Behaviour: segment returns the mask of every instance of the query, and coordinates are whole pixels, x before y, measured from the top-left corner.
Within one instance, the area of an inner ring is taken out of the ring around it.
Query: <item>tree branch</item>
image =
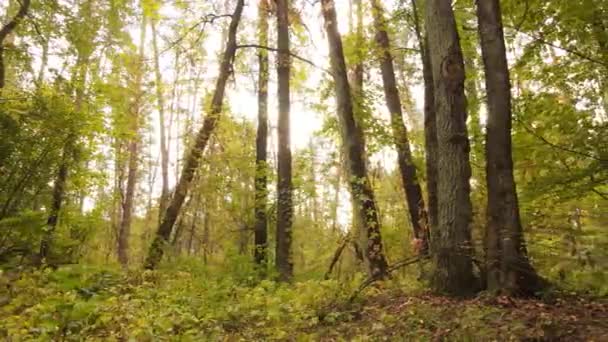
[[[505,25],[505,28],[509,28],[514,30],[516,32],[527,36],[542,44],[561,50],[576,56],[580,58],[596,64],[601,65],[606,68],[608,68],[608,63],[604,61],[595,58],[587,55],[577,50],[570,48],[564,47],[548,41],[544,39],[533,34],[527,33],[516,27]]]
[[[553,148],[557,149],[582,156],[602,162],[608,162],[608,159],[603,159],[592,154],[575,150],[562,146],[553,143],[549,141],[545,138],[537,133],[524,122],[516,116],[513,118],[522,125],[522,126],[527,132],[543,142]]]
[[[310,60],[295,54],[288,50],[288,54],[292,57],[296,59],[306,63],[316,68],[324,71],[329,74],[331,74],[331,71],[325,68],[319,66]],[[276,52],[280,52],[280,49],[261,45],[257,44],[244,44],[240,45],[237,45],[237,49],[244,48],[251,48],[264,49],[270,51]]]
[[[10,21],[0,29],[0,89],[4,88],[5,82],[5,76],[4,65],[3,52],[4,48],[3,46],[5,38],[16,28],[19,23],[26,15],[30,5],[30,0],[24,0],[20,5],[20,7],[17,13],[11,21]]]

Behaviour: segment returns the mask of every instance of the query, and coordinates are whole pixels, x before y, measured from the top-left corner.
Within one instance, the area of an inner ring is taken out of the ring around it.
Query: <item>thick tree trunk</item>
[[[354,115],[351,91],[347,76],[341,38],[338,29],[334,0],[322,0],[322,8],[329,45],[331,67],[335,85],[337,110],[342,134],[344,148],[350,176],[349,183],[351,192],[358,204],[356,213],[360,218],[368,237],[367,252],[371,277],[382,278],[387,276],[387,262],[384,254],[380,230],[380,224],[373,191],[369,182],[365,160],[365,148],[362,133],[357,127]]]
[[[438,224],[437,197],[438,148],[436,118],[434,102],[434,84],[428,44],[428,36],[421,33],[420,22],[417,7],[417,0],[412,0],[412,5],[415,24],[415,32],[417,37],[422,65],[424,85],[424,127],[425,149],[425,155],[427,186],[428,219],[431,232],[434,235],[437,231]]]
[[[288,0],[277,0],[277,15],[278,49],[277,60],[278,94],[279,109],[278,114],[278,176],[277,191],[278,195],[277,212],[276,247],[276,267],[279,274],[279,279],[283,281],[289,281],[293,274],[293,263],[291,255],[293,210],[292,189],[292,160],[290,142],[290,77],[289,32]]]
[[[513,171],[511,131],[511,90],[499,0],[494,0],[477,1],[477,13],[486,83],[488,114],[486,129],[486,166],[488,195],[487,210],[487,222],[485,242],[487,285],[490,291],[505,291],[510,294],[533,295],[541,283],[535,271],[528,260],[519,213],[518,201]]]
[[[267,199],[268,195],[267,186],[268,167],[267,160],[268,118],[268,98],[269,70],[268,51],[264,49],[258,49],[258,63],[259,67],[258,82],[258,124],[256,138],[256,164],[255,187],[255,200],[254,261],[260,266],[262,270],[266,270],[267,258]],[[259,44],[263,46],[268,46],[268,9],[264,1],[261,1],[258,8],[259,15],[258,22],[258,34]]]
[[[0,29],[0,89],[4,88],[5,84],[5,75],[4,50],[4,41],[10,33],[11,34],[27,14],[30,4],[31,0],[23,0],[20,4],[19,10],[18,11],[12,20],[11,20]]]
[[[232,65],[237,47],[236,40],[236,35],[244,4],[244,0],[238,0],[230,25],[228,39],[224,53],[221,61],[219,73],[209,112],[203,123],[203,126],[197,134],[194,145],[186,157],[179,181],[176,187],[175,192],[167,208],[157,232],[157,236],[150,247],[149,253],[145,263],[145,268],[154,270],[162,258],[163,249],[171,234],[173,226],[180,211],[189,190],[190,184],[200,163],[200,159],[211,134],[215,128],[221,113],[226,83],[232,69]]]
[[[426,253],[428,249],[428,222],[420,185],[417,176],[417,171],[412,159],[412,155],[407,130],[403,118],[402,107],[396,80],[389,37],[386,28],[387,24],[384,17],[384,10],[379,0],[372,0],[372,11],[376,33],[376,41],[380,50],[380,64],[384,91],[387,107],[390,113],[392,133],[398,156],[398,163],[403,187],[413,229],[414,238],[421,240],[421,252]]]
[[[466,122],[466,100],[464,92],[464,83],[465,79],[463,59],[453,11],[450,0],[427,0],[426,24],[434,84],[438,145],[438,239],[434,249],[436,269],[433,279],[433,286],[437,291],[453,295],[467,295],[475,290],[475,279],[473,275],[472,264],[471,228],[472,214],[469,179],[471,174],[469,159],[469,143]]]
[[[159,205],[159,223],[162,219],[161,215],[165,212],[166,204],[169,198],[169,182],[168,178],[169,152],[167,145],[165,121],[165,108],[163,86],[159,62],[159,54],[158,50],[156,25],[155,20],[151,20],[152,36],[152,40],[154,56],[155,79],[156,85],[157,104],[159,113],[160,139],[161,172],[162,182],[162,187]]]

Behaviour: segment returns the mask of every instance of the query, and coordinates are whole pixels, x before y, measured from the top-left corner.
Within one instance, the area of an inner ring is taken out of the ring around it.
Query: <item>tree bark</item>
[[[279,109],[278,114],[278,176],[277,191],[278,195],[277,212],[276,245],[276,267],[279,274],[279,280],[288,281],[293,277],[293,263],[291,254],[293,210],[292,187],[292,159],[290,143],[290,78],[289,31],[288,0],[277,0],[277,24],[278,40],[277,45],[278,49],[277,60],[278,92]]]
[[[488,114],[486,126],[486,166],[488,195],[487,210],[487,223],[485,241],[487,288],[492,291],[503,291],[513,295],[532,295],[539,289],[540,281],[527,256],[520,216],[513,170],[511,131],[511,87],[507,61],[500,7],[498,0],[477,1],[477,16],[486,83]]]
[[[5,84],[5,74],[4,51],[4,41],[10,33],[11,34],[27,14],[30,4],[31,0],[23,0],[20,4],[19,10],[13,18],[6,24],[0,29],[0,89],[4,88]]]
[[[127,267],[129,260],[128,254],[129,250],[129,243],[133,212],[134,200],[138,177],[139,145],[139,124],[143,103],[143,91],[142,87],[144,67],[144,51],[147,16],[143,15],[141,25],[140,45],[138,55],[139,59],[138,68],[135,81],[135,97],[130,107],[130,134],[127,146],[128,158],[126,187],[122,204],[122,215],[118,235],[118,247],[117,249],[119,261],[123,267]]]
[[[58,169],[57,176],[53,186],[52,201],[50,211],[40,244],[38,259],[36,263],[40,266],[46,263],[50,252],[54,233],[57,225],[65,194],[69,170],[69,162],[72,157],[72,152],[71,148],[73,144],[73,140],[76,136],[70,135],[66,140],[63,150],[62,159]]]
[[[391,51],[391,47],[384,16],[384,10],[379,0],[371,0],[372,12],[376,34],[375,38],[380,50],[380,65],[387,108],[390,113],[392,133],[398,156],[398,163],[401,179],[413,229],[413,234],[416,239],[420,239],[422,242],[420,251],[425,254],[428,250],[428,222],[420,185],[417,176],[417,171],[412,159],[412,155],[407,130],[403,118],[402,106],[396,79]]]
[[[165,212],[166,204],[169,198],[169,181],[168,177],[169,159],[169,151],[167,145],[165,121],[165,108],[163,88],[162,78],[160,70],[159,59],[159,54],[158,50],[156,25],[155,20],[151,21],[153,51],[154,53],[154,63],[156,87],[157,103],[159,114],[160,138],[161,173],[162,181],[162,188],[159,203],[159,223],[162,219],[161,215]]]
[[[472,269],[471,223],[472,217],[469,180],[471,173],[469,161],[469,143],[466,122],[466,98],[464,92],[464,84],[465,78],[463,58],[454,16],[450,0],[427,0],[426,24],[434,84],[438,147],[438,240],[434,251],[435,263],[435,272],[433,278],[433,287],[439,292],[457,296],[471,294],[475,289],[475,280]]]
[[[201,157],[211,134],[214,130],[221,115],[226,83],[229,76],[232,70],[232,65],[237,47],[236,40],[236,35],[244,4],[244,0],[238,0],[232,18],[229,30],[228,41],[221,61],[219,73],[208,116],[204,120],[203,125],[196,137],[194,145],[187,155],[184,164],[179,181],[176,187],[175,192],[167,208],[161,223],[158,228],[157,235],[150,248],[145,264],[145,268],[150,269],[156,268],[164,253],[163,249],[171,234],[173,226],[180,211],[189,190],[190,184],[199,165]]]
[[[350,176],[349,182],[351,193],[357,200],[357,212],[367,233],[368,242],[367,247],[367,256],[369,260],[369,267],[370,275],[375,278],[383,278],[387,276],[387,262],[384,254],[380,230],[380,224],[373,191],[369,182],[365,160],[365,147],[362,133],[357,127],[354,115],[350,86],[348,81],[342,43],[338,28],[334,0],[322,0],[322,10],[328,39],[332,74],[335,84],[337,111],[341,128],[341,133]]]
[[[47,223],[41,241],[37,263],[40,266],[45,263],[51,249],[52,245],[53,236],[57,226],[60,212],[63,205],[69,174],[70,165],[78,163],[76,150],[77,133],[72,128],[65,141],[62,151],[62,158],[58,170],[57,177],[54,183],[51,207]],[[80,112],[84,101],[87,71],[90,53],[83,52],[79,52],[73,74],[73,79],[76,85],[74,104],[74,108],[76,112]]]
[[[255,200],[254,261],[260,266],[262,270],[266,270],[267,258],[267,199],[268,195],[267,188],[267,176],[268,172],[267,155],[268,125],[268,102],[269,64],[268,51],[264,49],[258,49],[258,63],[259,67],[258,82],[258,124],[256,138],[256,164],[255,187]],[[258,8],[258,36],[259,44],[263,46],[268,46],[268,13],[269,9],[264,1],[260,1]]]
[[[417,7],[417,0],[412,0],[412,5],[415,24],[415,32],[417,37],[422,65],[424,85],[424,125],[425,155],[427,187],[428,218],[431,234],[436,234],[438,225],[437,194],[438,150],[436,116],[434,102],[434,84],[428,44],[428,35],[421,32],[420,22]]]

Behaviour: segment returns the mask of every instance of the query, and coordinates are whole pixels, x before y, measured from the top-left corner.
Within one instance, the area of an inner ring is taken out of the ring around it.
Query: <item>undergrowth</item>
[[[276,340],[419,340],[424,341],[447,337],[451,340],[516,340],[526,336],[539,337],[553,335],[576,334],[575,330],[556,329],[558,317],[550,311],[533,319],[527,315],[527,311],[538,311],[537,302],[525,302],[519,316],[518,311],[499,303],[481,300],[457,301],[427,295],[410,284],[406,295],[403,289],[408,281],[401,277],[368,289],[361,298],[349,304],[348,299],[363,277],[356,277],[347,283],[330,280],[301,280],[289,285],[259,279],[254,271],[242,265],[227,275],[216,276],[214,270],[181,259],[157,271],[123,271],[116,269],[75,265],[20,273],[8,283],[6,271],[2,276],[5,302],[0,308],[0,336],[13,341],[39,340],[96,341],[202,341],[223,339],[249,341]],[[606,332],[598,322],[598,334]]]

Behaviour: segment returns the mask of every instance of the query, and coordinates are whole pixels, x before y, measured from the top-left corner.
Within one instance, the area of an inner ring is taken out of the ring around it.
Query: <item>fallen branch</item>
[[[343,241],[337,249],[334,254],[331,262],[327,272],[325,274],[323,279],[328,280],[332,272],[334,267],[338,261],[343,251],[347,245],[350,241],[350,235],[348,234],[344,237]]]
[[[389,274],[397,269],[420,262],[430,259],[430,254],[422,255],[400,261],[388,267],[387,272]],[[355,292],[351,296],[348,301],[350,303],[366,288],[370,285],[376,281],[382,279],[380,278],[371,276],[364,280]]]

